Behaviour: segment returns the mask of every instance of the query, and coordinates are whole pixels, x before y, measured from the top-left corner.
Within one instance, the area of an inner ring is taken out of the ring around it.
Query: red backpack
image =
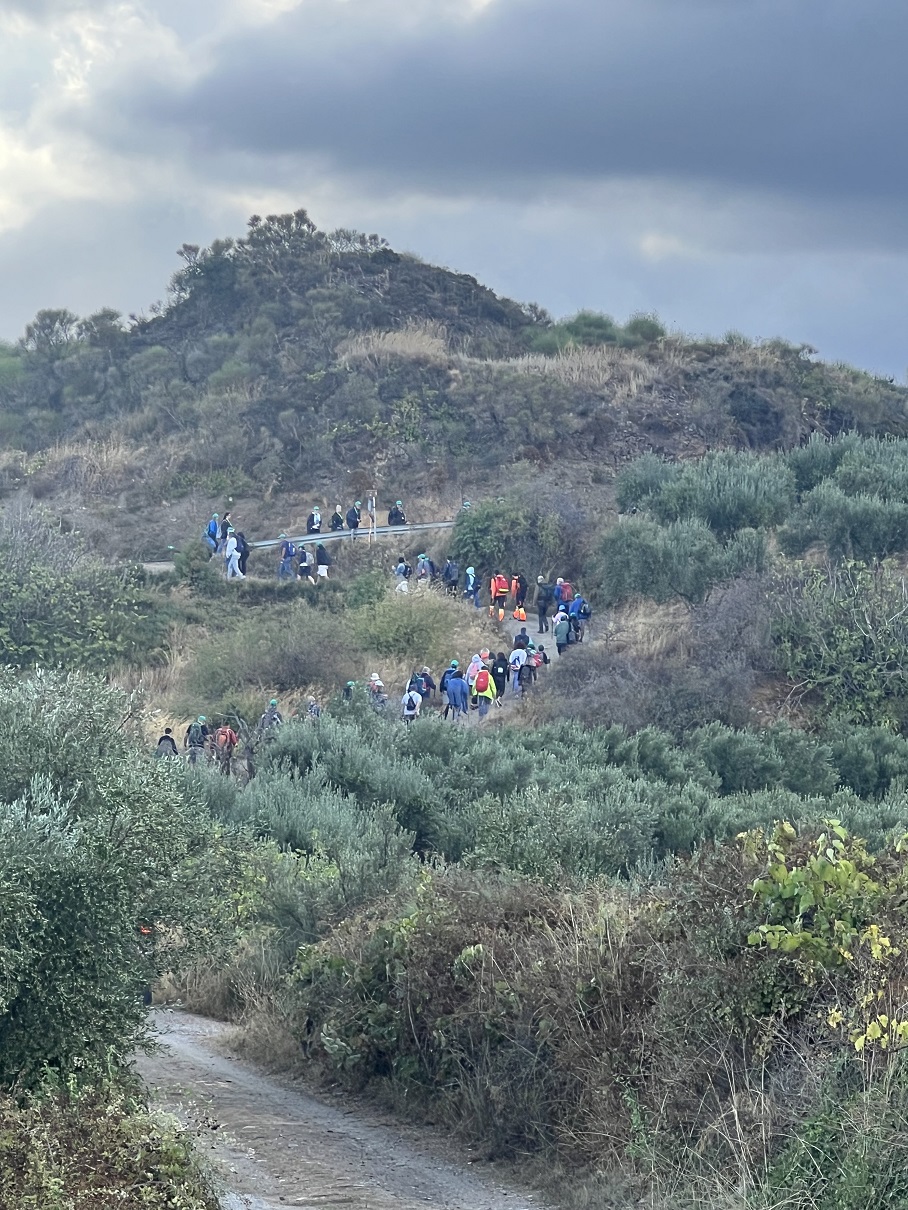
[[[477,674],[474,687],[476,693],[483,693],[488,690],[489,684],[489,671],[485,668],[481,668]]]
[[[565,580],[561,586],[561,599],[562,603],[570,603],[574,597],[574,591],[570,582]]]

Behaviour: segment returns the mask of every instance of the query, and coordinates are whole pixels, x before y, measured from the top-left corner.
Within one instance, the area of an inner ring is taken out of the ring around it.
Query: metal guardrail
[[[452,520],[448,521],[410,524],[402,526],[376,526],[374,530],[362,526],[358,531],[345,530],[316,534],[306,534],[299,537],[288,535],[288,539],[298,545],[325,543],[347,540],[368,540],[372,538],[395,536],[405,536],[409,534],[441,529],[452,529],[456,523]],[[263,540],[250,543],[251,549],[264,549],[278,547],[284,539],[278,538],[271,540]]]

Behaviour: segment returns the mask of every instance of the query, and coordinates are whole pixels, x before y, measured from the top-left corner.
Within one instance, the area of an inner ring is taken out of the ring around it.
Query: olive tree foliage
[[[66,1075],[124,1061],[145,1034],[142,988],[155,975],[163,954],[140,930],[144,923],[160,934],[170,925],[186,926],[200,906],[198,861],[209,843],[210,825],[203,824],[180,769],[144,756],[134,747],[131,724],[134,702],[86,674],[37,673],[26,679],[7,671],[0,676],[0,727],[4,736],[4,760],[0,769],[0,1084],[33,1084],[48,1065]]]

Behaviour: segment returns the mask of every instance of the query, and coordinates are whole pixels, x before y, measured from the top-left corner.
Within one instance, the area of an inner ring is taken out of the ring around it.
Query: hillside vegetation
[[[667,333],[653,317],[635,316],[624,326],[589,312],[556,324],[541,309],[501,299],[474,280],[395,252],[376,236],[317,231],[303,210],[291,215],[252,219],[245,237],[217,241],[208,249],[184,246],[165,301],[126,322],[109,310],[81,319],[66,311],[41,311],[17,345],[0,349],[0,493],[26,486],[75,526],[125,556],[160,558],[230,497],[242,506],[247,533],[273,537],[315,500],[331,507],[378,488],[383,501],[405,496],[415,519],[454,514],[463,496],[480,497],[497,492],[504,481],[566,483],[595,511],[609,502],[611,476],[627,459],[647,450],[679,457],[721,446],[762,450],[794,447],[812,432],[906,433],[906,389],[851,369],[817,362],[811,350],[777,341],[754,345],[734,333],[719,342],[692,341]]]
[[[684,1210],[858,1210],[908,1202],[906,835],[908,831],[908,434],[905,390],[782,342],[688,341],[643,315],[622,324],[588,312],[560,322],[366,236],[318,232],[301,212],[251,221],[246,237],[184,250],[166,301],[141,318],[41,312],[18,345],[0,350],[0,719],[6,739],[0,818],[0,1197],[17,1206],[123,1204],[140,1168],[146,1205],[209,1210],[215,1196],[178,1129],[147,1114],[128,1059],[147,1039],[143,989],[236,1021],[255,1054],[434,1117],[495,1155],[540,1166],[566,1204]],[[390,568],[399,552],[496,572],[568,577],[594,604],[585,642],[554,658],[527,697],[454,725],[432,708],[406,728],[393,708],[413,669],[508,647],[509,630],[436,583],[397,592]],[[458,516],[449,534],[342,546],[326,582],[277,581],[275,551],[254,551],[248,580],[228,583],[198,538],[208,515],[229,505],[250,539],[298,526],[315,501],[331,509],[377,487],[413,517]],[[198,717],[236,726],[251,754],[238,775],[150,755],[160,727]],[[288,717],[276,733],[255,734],[255,721],[273,694]],[[363,686],[373,671],[385,678],[392,706],[375,711]],[[140,563],[171,554],[174,567],[154,576]]]

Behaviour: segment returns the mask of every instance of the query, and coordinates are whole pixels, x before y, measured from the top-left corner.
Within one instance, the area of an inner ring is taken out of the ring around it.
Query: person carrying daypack
[[[533,602],[537,610],[538,620],[538,634],[548,633],[549,627],[547,615],[554,598],[553,586],[540,575],[537,579]]]
[[[441,696],[442,704],[445,708],[448,704],[447,687],[451,677],[459,669],[459,661],[453,658],[449,667],[445,669],[440,678],[438,686],[439,692]]]
[[[285,532],[280,535],[281,542],[280,553],[280,559],[278,573],[278,578],[282,580],[293,578],[293,569],[292,564],[297,552],[296,546],[288,537]]]
[[[510,589],[515,605],[515,619],[520,612],[524,615],[517,620],[526,621],[525,604],[528,591],[528,584],[524,575],[519,572],[515,572],[512,577]]]
[[[203,539],[208,547],[212,555],[217,551],[220,528],[219,518],[219,514],[215,512],[212,515],[203,534]]]
[[[388,517],[388,526],[402,526],[406,524],[406,519],[402,504],[402,501],[398,500],[393,507],[389,510]]]
[[[318,579],[328,579],[329,569],[332,561],[323,543],[318,543],[315,552],[315,560]]]
[[[501,706],[501,699],[506,690],[509,672],[509,663],[507,655],[500,650],[491,664],[490,673],[495,684],[497,693],[496,704]]]
[[[468,599],[472,599],[474,605],[476,609],[480,609],[480,583],[473,566],[466,568],[463,596]]]
[[[232,728],[225,724],[216,729],[214,736],[214,752],[215,758],[222,773],[226,775],[230,775],[233,757],[238,741],[238,736]]]
[[[493,616],[496,608],[498,612],[498,620],[503,621],[505,615],[509,584],[506,576],[499,571],[492,576],[490,582],[490,594],[489,617]]]
[[[352,531],[354,541],[361,521],[361,501],[357,500],[347,512],[346,517],[347,528]]]
[[[189,764],[194,764],[201,760],[204,756],[209,733],[205,716],[198,716],[197,720],[189,724],[184,739],[184,749],[188,749]]]
[[[489,669],[484,666],[478,670],[473,686],[473,693],[477,703],[479,718],[483,718],[487,715],[492,701],[496,699],[497,693],[496,685]]]
[[[459,568],[457,562],[449,558],[447,558],[442,574],[442,578],[445,590],[450,595],[456,595],[459,578]]]
[[[318,535],[321,531],[321,516],[319,506],[314,506],[307,519],[307,534],[312,535]]]
[[[270,703],[260,719],[258,726],[258,732],[267,738],[273,738],[273,735],[283,723],[283,717],[278,707],[278,703],[276,699],[271,699]]]
[[[238,566],[240,572],[244,578],[247,573],[247,562],[251,549],[245,536],[241,531],[237,531],[234,536],[236,540],[238,556]]]
[[[404,694],[401,701],[402,709],[402,716],[404,720],[408,725],[418,717],[421,709],[423,699],[421,693],[415,688],[408,688]]]
[[[341,505],[337,503],[335,510],[330,519],[330,528],[332,532],[341,532],[344,528],[344,517],[341,509]]]

